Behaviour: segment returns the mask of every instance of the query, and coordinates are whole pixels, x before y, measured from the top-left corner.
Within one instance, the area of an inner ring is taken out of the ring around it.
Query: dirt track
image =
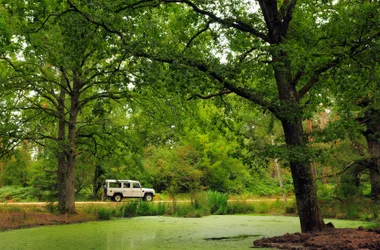
[[[50,202],[15,202],[9,201],[4,203],[0,203],[0,207],[2,205],[18,205],[23,206],[27,205],[34,206],[44,206]],[[101,205],[112,204],[118,204],[117,202],[105,201],[78,201],[74,203],[79,206],[82,205],[101,204]],[[277,200],[276,198],[272,198],[270,199],[266,198],[264,199],[248,199],[243,201],[248,202],[264,202],[268,201],[269,202],[273,201],[273,202]],[[173,201],[169,200],[155,200],[152,202],[157,203],[169,203]],[[175,202],[180,203],[190,203],[190,200],[178,200]],[[231,199],[227,202],[237,202],[242,200]],[[124,199],[121,203],[122,203],[129,200],[125,199]],[[288,199],[289,202],[293,199]]]

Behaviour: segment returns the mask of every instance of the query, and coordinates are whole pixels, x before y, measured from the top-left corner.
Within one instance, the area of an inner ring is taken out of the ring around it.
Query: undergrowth
[[[27,187],[9,186],[5,186],[0,188],[0,202],[12,201],[15,202],[21,201],[26,202],[39,201],[39,196],[41,191],[35,188],[31,187]]]
[[[119,203],[109,203],[116,205],[112,207],[93,207],[87,208],[87,212],[90,213],[95,214],[98,219],[107,220],[113,218],[128,218],[138,216],[158,216],[162,215],[180,217],[200,217],[210,215],[244,214],[258,213],[267,214],[285,214],[289,211],[294,211],[294,210],[286,208],[295,206],[292,202],[288,203],[279,200],[271,201],[254,202],[247,200],[241,200],[229,201],[228,194],[212,191],[203,192],[196,196],[197,198],[191,202],[178,201],[176,200],[172,202],[165,201],[155,202],[147,202],[139,200],[131,200]]]

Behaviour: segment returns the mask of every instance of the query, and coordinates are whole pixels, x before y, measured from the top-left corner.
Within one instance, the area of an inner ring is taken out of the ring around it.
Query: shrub
[[[156,210],[156,215],[162,215],[166,214],[168,210],[168,206],[164,203],[160,202],[160,204],[159,202],[155,208]]]
[[[228,194],[222,193],[215,191],[208,191],[207,194],[208,205],[211,214],[219,215],[226,214],[227,212],[228,198]]]
[[[230,202],[228,205],[227,210],[227,214],[241,214],[254,213],[255,211],[255,207],[252,203],[248,203],[245,201],[237,201],[233,202]]]
[[[156,210],[153,203],[148,202],[140,201],[137,208],[137,215],[140,216],[148,216],[157,215]]]
[[[104,220],[110,220],[113,213],[113,209],[104,208],[100,208],[96,210],[94,211],[96,211],[96,215],[97,219]]]
[[[132,202],[128,202],[124,205],[120,207],[120,209],[122,217],[135,217],[137,215],[137,211],[139,204],[139,202],[133,201]]]
[[[349,203],[346,208],[347,210],[347,218],[350,219],[358,219],[360,215],[359,213],[360,207],[360,205],[351,203]]]
[[[38,194],[39,190],[35,188],[31,187],[26,187],[10,186],[6,186],[1,188],[0,189],[0,201],[5,201],[9,200],[18,201],[38,201]]]

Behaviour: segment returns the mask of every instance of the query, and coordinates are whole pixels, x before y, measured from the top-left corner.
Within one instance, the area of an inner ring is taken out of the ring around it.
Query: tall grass
[[[180,217],[200,217],[210,215],[243,214],[259,213],[280,214],[286,214],[287,207],[292,206],[292,202],[287,204],[279,200],[274,201],[252,202],[245,200],[228,201],[228,194],[214,191],[206,191],[198,194],[192,202],[161,202],[157,203],[141,201],[129,201],[119,204],[115,207],[106,209],[95,209],[95,215],[96,213],[98,219],[108,219],[112,217],[121,218],[128,218],[138,216],[151,216],[164,215]],[[93,213],[94,211],[87,211]]]
[[[214,191],[208,191],[207,194],[208,208],[209,206],[210,212],[211,214],[218,215],[222,215],[227,213],[228,199],[228,194]]]
[[[165,215],[169,207],[168,203],[154,203],[142,201],[129,201],[119,205],[115,207],[103,207],[97,208],[91,207],[86,209],[86,212],[90,213],[95,214],[98,219],[107,220],[113,217],[120,218],[129,218],[137,216],[150,216]]]
[[[95,209],[96,218],[100,220],[110,220],[112,216],[114,213],[113,209],[111,208],[100,208],[96,210]]]

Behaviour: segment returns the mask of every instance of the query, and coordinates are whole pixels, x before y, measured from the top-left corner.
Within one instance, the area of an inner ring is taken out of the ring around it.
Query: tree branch
[[[226,79],[216,72],[210,69],[206,64],[184,59],[180,61],[175,60],[170,58],[162,58],[142,52],[138,52],[140,53],[135,53],[135,56],[146,58],[160,62],[165,63],[171,64],[178,63],[190,67],[194,68],[204,73],[221,84],[227,89],[242,97],[251,101],[255,103],[272,112],[276,117],[280,117],[280,111],[275,104],[265,100],[262,96],[249,89],[236,86],[231,82]]]
[[[123,33],[117,30],[111,28],[102,21],[101,22],[93,20],[90,16],[85,13],[77,8],[71,1],[72,0],[68,0],[69,5],[73,8],[73,10],[82,15],[88,22],[98,25],[103,28],[110,33],[115,34],[117,34],[121,39],[124,43],[124,37]]]
[[[298,83],[301,78],[304,74],[304,67],[298,71],[295,75],[292,80],[292,84],[293,86],[297,86]]]
[[[233,93],[231,90],[225,89],[219,92],[214,94],[210,94],[205,96],[199,94],[195,94],[187,100],[195,99],[197,97],[203,99],[210,99],[217,96],[220,96],[228,94]]]
[[[305,94],[318,82],[322,74],[340,63],[342,61],[342,57],[338,57],[334,59],[321,66],[315,70],[309,80],[298,92],[298,98],[301,99],[302,99]]]
[[[213,22],[207,22],[205,27],[197,32],[189,41],[186,46],[184,50],[184,51],[188,48],[189,48],[192,42],[199,36],[203,33],[207,31],[209,29],[209,25]]]
[[[340,175],[342,174],[348,170],[353,166],[354,166],[354,163],[356,162],[351,162],[346,166],[345,166],[343,170],[336,173],[330,175],[326,175],[319,177],[315,178],[315,180],[314,181],[325,178],[334,177],[338,176],[336,175]]]
[[[96,94],[84,99],[79,102],[79,107],[81,108],[91,101],[98,99],[109,98],[113,100],[116,100],[121,99],[127,97],[132,98],[132,96],[127,96],[127,92],[123,91],[125,92],[105,92]]]
[[[189,0],[162,0],[162,2],[167,3],[183,3],[191,7],[197,13],[210,18],[214,21],[220,24],[228,27],[232,27],[243,32],[247,32],[263,40],[264,41],[269,43],[270,41],[267,35],[257,30],[248,24],[242,21],[235,19],[230,18],[226,19],[219,17],[213,13],[200,8],[196,4]]]
[[[39,28],[33,31],[27,33],[37,33],[42,29],[43,29],[45,25],[51,17],[59,17],[63,16],[63,15],[73,11],[72,9],[67,9],[69,10],[66,10],[58,14],[56,14],[52,13],[48,15],[48,16],[43,22]]]
[[[288,31],[289,25],[289,24],[292,19],[293,10],[297,2],[297,0],[285,0],[282,5],[280,9],[283,20],[281,28],[281,36],[285,37]]]
[[[160,2],[158,1],[146,0],[142,0],[132,4],[127,4],[123,6],[119,5],[118,9],[114,12],[118,13],[125,10],[130,9],[136,9],[146,7],[156,7],[160,5]],[[149,4],[146,4],[147,3]]]

